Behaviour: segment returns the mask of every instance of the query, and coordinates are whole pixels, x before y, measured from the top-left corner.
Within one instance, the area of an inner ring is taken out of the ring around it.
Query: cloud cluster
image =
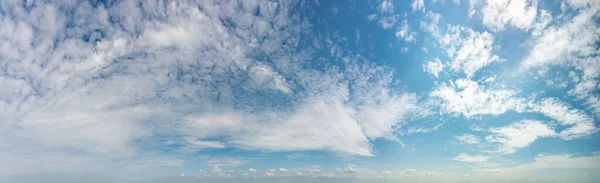
[[[298,2],[246,1],[207,1],[197,2],[130,1],[107,3],[86,1],[58,3],[35,1],[29,3],[7,1],[2,3],[2,15],[0,37],[0,84],[0,120],[3,157],[23,157],[22,151],[41,156],[52,155],[40,149],[48,149],[57,153],[79,152],[93,159],[107,160],[136,156],[150,148],[173,145],[181,148],[175,152],[192,153],[203,149],[231,147],[250,150],[267,151],[322,150],[351,155],[372,156],[370,140],[381,138],[398,140],[394,135],[394,128],[403,125],[417,108],[417,95],[401,91],[395,84],[392,70],[374,64],[362,56],[340,51],[331,57],[316,56],[313,51],[317,49],[329,49],[337,46],[338,38],[323,46],[313,34],[310,22],[297,11]],[[317,68],[312,60],[320,60],[337,66]],[[307,41],[318,43],[307,49],[296,49]],[[381,11],[393,11],[393,5],[389,1]]]

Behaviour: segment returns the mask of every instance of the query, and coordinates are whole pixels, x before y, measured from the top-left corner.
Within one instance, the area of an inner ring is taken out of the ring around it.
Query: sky
[[[600,0],[359,0],[337,1],[313,0],[229,0],[167,1],[145,0],[39,1],[0,0],[0,182],[133,182],[137,183],[178,182],[358,182],[594,182],[600,179],[600,137],[598,131],[600,116]]]

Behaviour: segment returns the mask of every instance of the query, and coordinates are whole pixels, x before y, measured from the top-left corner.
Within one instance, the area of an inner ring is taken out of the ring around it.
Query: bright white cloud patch
[[[494,31],[501,31],[510,26],[521,29],[528,30],[536,19],[537,11],[537,0],[487,0],[485,6],[482,11],[483,19],[483,24]]]
[[[509,154],[514,153],[517,149],[525,147],[534,142],[538,138],[555,136],[556,134],[552,128],[545,124],[540,121],[532,120],[522,120],[513,123],[505,127],[490,128],[489,131],[494,134],[486,137],[486,141],[491,142],[499,143],[501,144],[498,149],[498,152]]]
[[[528,106],[526,102],[522,99],[515,97],[516,93],[515,91],[500,89],[488,89],[479,85],[477,82],[466,79],[458,79],[457,81],[442,84],[428,95],[441,100],[441,108],[446,112],[451,113],[469,118],[474,116],[487,114],[496,115],[502,114],[510,110],[519,112],[525,110]]]
[[[424,71],[431,74],[437,78],[439,75],[439,73],[443,70],[443,66],[444,67],[439,58],[436,58],[432,61],[427,61],[424,65],[423,67]]]

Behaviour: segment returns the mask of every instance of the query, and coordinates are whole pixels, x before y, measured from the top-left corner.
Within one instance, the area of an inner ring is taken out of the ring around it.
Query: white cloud
[[[344,169],[343,172],[346,173],[355,173],[359,170],[357,168],[353,167],[348,167]]]
[[[403,40],[408,43],[414,42],[416,41],[416,37],[415,39],[417,33],[412,31],[411,30],[408,24],[408,20],[404,20],[401,26],[397,29],[395,34],[396,36],[397,37]]]
[[[263,65],[258,65],[250,68],[249,73],[251,80],[250,87],[267,88],[271,88],[279,90],[287,94],[293,93],[292,92],[289,85],[285,79],[281,75],[274,71],[270,67]]]
[[[401,53],[407,53],[409,50],[409,48],[407,47],[403,47],[400,49]]]
[[[275,172],[267,171],[269,172],[265,172],[265,176],[270,177],[271,177],[275,176]]]
[[[469,5],[468,12],[469,18],[473,17],[473,14],[474,16],[476,12],[475,7],[478,4],[479,0],[469,0]]]
[[[249,168],[248,171],[251,172],[257,172],[257,170],[252,168]]]
[[[397,19],[397,16],[393,15],[395,16],[389,16],[381,17],[378,22],[379,22],[380,26],[385,29],[389,29],[393,28],[396,23]]]
[[[371,14],[367,16],[367,18],[369,21],[373,21],[377,19],[377,15],[375,14]]]
[[[600,40],[600,36],[596,32],[598,26],[596,22],[596,18],[600,13],[600,3],[593,1],[584,2],[584,1],[567,2],[576,10],[554,19],[547,12],[542,11],[537,23],[535,29],[532,33],[533,37],[529,39],[526,45],[531,48],[529,52],[521,63],[521,70],[534,69],[546,69],[550,67],[559,67],[571,69],[573,68],[583,73],[579,82],[569,91],[569,95],[574,96],[585,104],[595,116],[600,116],[600,96],[595,88],[600,77],[600,65],[597,56],[598,52],[596,43]],[[548,26],[550,21],[556,22],[556,24]]]
[[[541,100],[539,104],[533,109],[553,119],[558,121],[561,125],[568,126],[568,128],[558,133],[558,136],[566,140],[570,140],[587,136],[596,132],[597,130],[594,124],[594,119],[582,111],[577,109],[574,109],[554,98],[546,98]]]
[[[431,74],[437,78],[438,77],[440,72],[442,71],[444,67],[439,58],[434,58],[434,60],[432,61],[427,61],[423,66],[423,70],[426,72]]]
[[[222,142],[215,141],[211,141],[199,140],[189,139],[188,141],[189,145],[199,148],[225,148],[225,144]]]
[[[481,143],[480,139],[477,137],[471,134],[462,134],[464,135],[456,136],[454,137],[459,141],[464,144],[477,144]]]
[[[477,82],[466,79],[459,79],[448,84],[444,83],[431,92],[428,96],[436,98],[441,100],[441,108],[446,112],[464,116],[468,118],[475,116],[487,114],[496,115],[502,114],[510,110],[520,112],[522,112],[526,110],[528,106],[524,99],[518,98],[517,99],[515,91],[503,89],[488,89],[479,85]]]
[[[460,153],[459,155],[453,158],[453,160],[465,162],[472,163],[480,163],[487,162],[489,158],[490,157],[478,155],[469,155],[464,153]]]
[[[435,37],[439,37],[440,35],[440,31],[438,25],[441,18],[441,16],[439,13],[435,13],[431,11],[427,11],[427,12],[425,15],[425,21],[423,21],[423,20],[419,22],[420,28],[421,29],[430,33]]]
[[[411,7],[413,11],[422,10],[424,13],[425,11],[424,1],[422,0],[415,0],[411,3]]]
[[[36,5],[6,2],[3,7],[11,10],[1,19],[0,44],[1,65],[0,76],[0,96],[1,145],[2,157],[23,164],[19,171],[37,168],[35,160],[17,160],[29,151],[31,156],[64,156],[85,154],[91,157],[75,157],[70,166],[56,166],[56,168],[88,170],[99,168],[108,171],[118,170],[119,166],[108,163],[143,155],[149,146],[159,148],[167,142],[195,150],[227,147],[262,151],[324,150],[342,154],[372,156],[370,140],[380,138],[396,140],[393,135],[394,128],[403,125],[418,109],[416,95],[396,90],[393,70],[378,66],[362,57],[340,52],[351,59],[341,67],[307,68],[307,61],[316,56],[310,51],[298,48],[301,38],[311,39],[309,22],[292,10],[297,4],[266,1],[190,2],[170,2],[166,3],[125,1],[95,6],[86,1],[61,3],[31,2]],[[391,28],[395,25],[396,16],[381,18],[382,26]],[[8,169],[12,163],[4,160],[0,169]]]
[[[483,17],[483,24],[494,31],[501,31],[505,29],[508,25],[521,29],[528,30],[536,19],[537,9],[537,0],[487,0],[485,6],[482,11]]]
[[[283,173],[287,173],[290,171],[284,168],[280,168],[279,171]]]
[[[393,14],[394,12],[394,6],[392,2],[388,0],[384,0],[381,4],[381,11],[382,13]]]
[[[533,37],[530,43],[532,46],[528,54],[522,62],[522,65],[527,68],[531,68],[542,67],[548,65],[557,65],[574,60],[581,57],[586,57],[592,55],[596,52],[595,44],[600,38],[595,32],[598,28],[594,18],[592,18],[599,14],[600,4],[594,3],[597,5],[580,10],[579,13],[570,19],[565,20],[562,24],[555,26],[551,26],[541,31],[540,36]],[[541,18],[540,22],[548,21]]]
[[[461,72],[466,73],[467,77],[471,77],[480,69],[494,62],[501,62],[502,60],[496,55],[492,54],[494,39],[493,35],[487,32],[480,33],[468,28],[460,26],[451,26],[445,35],[439,38],[440,43],[448,56],[452,59],[449,65],[450,70],[457,72]]]
[[[494,135],[488,135],[485,139],[490,142],[500,143],[501,144],[498,151],[502,153],[509,154],[514,153],[517,149],[525,147],[534,142],[537,138],[546,137],[551,137],[556,135],[555,131],[550,127],[540,121],[532,120],[521,120],[513,123],[505,127],[501,127],[491,128],[488,130]]]

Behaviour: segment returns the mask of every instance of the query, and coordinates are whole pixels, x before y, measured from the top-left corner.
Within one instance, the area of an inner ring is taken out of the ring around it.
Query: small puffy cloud
[[[438,25],[441,18],[441,14],[430,11],[427,11],[426,15],[425,13],[425,18],[419,22],[420,29],[430,33],[431,34],[435,37],[439,37],[441,33],[440,32]]]
[[[407,47],[403,47],[400,49],[401,53],[407,53],[409,50],[409,48]]]
[[[442,71],[444,67],[442,63],[439,58],[435,58],[431,61],[427,61],[423,66],[423,70],[428,73],[429,73],[437,78],[438,77],[440,72]]]
[[[367,16],[367,18],[369,21],[373,21],[377,19],[377,15],[375,14],[371,14]]]
[[[384,0],[381,4],[381,11],[382,13],[393,14],[394,12],[394,6],[392,2],[388,0]]]
[[[315,173],[321,172],[320,167],[319,165],[316,165],[312,166],[309,170],[310,172]]]
[[[402,23],[402,25],[397,29],[395,34],[398,38],[403,40],[408,43],[414,42],[416,41],[416,37],[415,39],[417,33],[412,31],[411,30],[408,24],[408,20],[404,20]]]
[[[522,148],[527,146],[535,141],[536,139],[544,137],[551,137],[556,135],[555,131],[550,127],[540,121],[534,120],[521,120],[513,123],[507,126],[503,127],[490,128],[489,132],[493,134],[486,137],[486,141],[491,142],[500,143],[498,150],[498,152],[509,154],[516,152],[516,149]]]
[[[356,173],[358,171],[358,167],[356,166],[350,166],[344,169],[343,170],[344,173]]]
[[[304,174],[301,172],[296,172],[296,176],[302,176]]]
[[[453,158],[453,160],[465,162],[472,163],[480,163],[487,162],[489,158],[488,156],[474,155],[469,155],[464,153],[460,153],[459,155]]]
[[[396,17],[398,16],[392,15],[394,16],[389,16],[381,17],[378,22],[379,22],[380,26],[384,29],[389,29],[393,28],[396,24],[398,18]]]
[[[424,0],[413,0],[413,1],[410,6],[411,6],[411,7],[413,11],[422,10],[424,13],[425,11]]]
[[[275,172],[267,171],[269,172],[265,172],[265,176],[270,177],[271,177],[275,176]]]
[[[249,74],[252,79],[249,87],[256,88],[270,88],[274,89],[279,90],[287,94],[289,94],[292,92],[289,85],[283,76],[282,76],[271,68],[265,65],[258,65],[251,68]]]
[[[279,171],[280,172],[284,173],[288,173],[289,171],[288,170],[284,168],[280,168]]]
[[[460,143],[467,144],[477,144],[481,143],[480,139],[475,136],[471,134],[462,134],[464,135],[456,136],[455,137]]]
[[[251,172],[257,172],[257,170],[252,168],[249,168],[248,171]]]

